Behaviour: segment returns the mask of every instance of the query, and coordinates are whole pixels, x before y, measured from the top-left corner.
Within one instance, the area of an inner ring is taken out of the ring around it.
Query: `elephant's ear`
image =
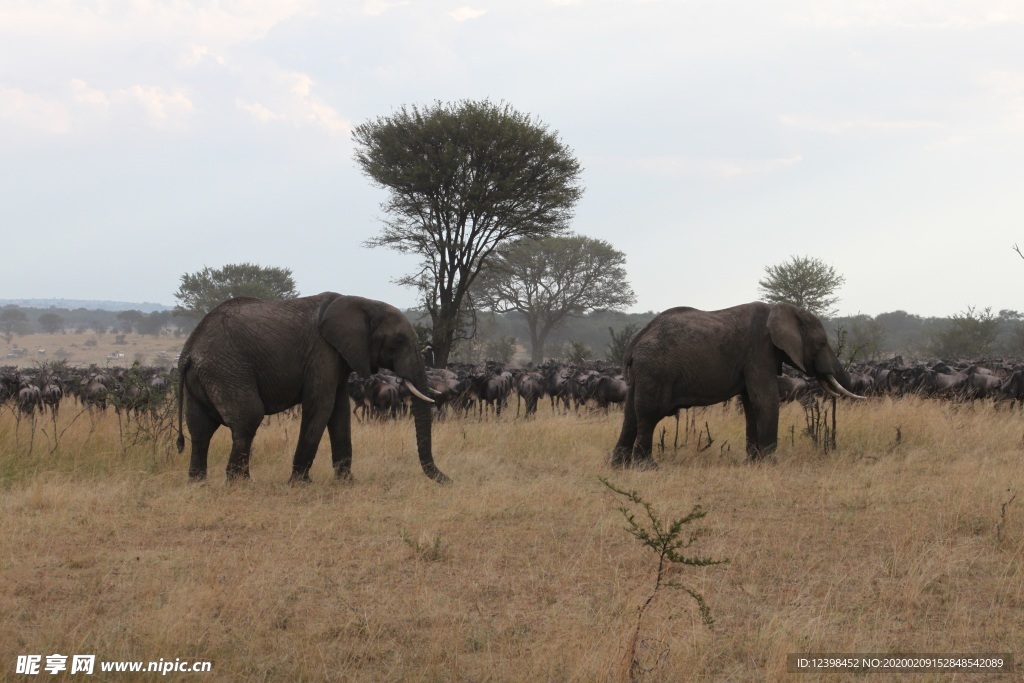
[[[329,304],[322,314],[320,325],[320,334],[333,348],[337,350],[352,370],[364,378],[369,378],[376,369],[372,367],[370,350],[371,344],[371,333],[368,314],[360,303],[340,296]]]
[[[798,369],[807,374],[803,359],[803,341],[800,324],[794,307],[784,304],[773,305],[768,317],[767,326],[771,338],[774,345],[785,353],[788,358]]]

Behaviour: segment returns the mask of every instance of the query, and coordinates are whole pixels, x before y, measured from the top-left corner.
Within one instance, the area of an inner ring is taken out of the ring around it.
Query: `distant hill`
[[[147,313],[172,310],[174,306],[168,306],[161,304],[149,302],[138,303],[114,301],[61,299],[0,299],[0,306],[15,305],[22,308],[42,309],[55,308],[71,310],[80,309],[111,311],[115,312],[131,310],[136,310]]]

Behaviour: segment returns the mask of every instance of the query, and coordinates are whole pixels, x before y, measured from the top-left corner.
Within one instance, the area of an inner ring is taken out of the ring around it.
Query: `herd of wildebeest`
[[[434,393],[436,417],[497,415],[509,410],[514,400],[516,416],[530,416],[544,403],[555,413],[595,409],[607,411],[625,401],[627,385],[619,367],[601,361],[579,365],[550,361],[539,366],[513,367],[490,361],[477,365],[452,363],[445,369],[428,369],[428,377]],[[131,367],[75,367],[58,361],[28,368],[0,367],[0,406],[12,409],[24,416],[46,411],[57,412],[64,398],[72,398],[84,408],[135,412],[165,408],[176,392],[176,369],[135,364]],[[866,396],[918,396],[956,401],[990,400],[999,403],[1024,405],[1024,364],[1002,360],[906,362],[899,356],[884,361],[856,364],[850,369],[855,392]],[[385,371],[364,380],[353,373],[347,384],[356,419],[392,419],[406,414],[410,396],[401,379]],[[784,374],[778,378],[781,401],[808,401],[821,396],[819,384],[784,365]]]

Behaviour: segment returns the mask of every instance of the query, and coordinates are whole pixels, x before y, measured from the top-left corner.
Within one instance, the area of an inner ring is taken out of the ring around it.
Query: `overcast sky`
[[[926,316],[948,316],[969,307],[1024,310],[1024,262],[1010,247],[1024,241],[1024,5],[1020,0],[802,0],[762,2],[719,0],[545,0],[428,2],[67,0],[2,0],[0,12],[0,298],[104,299],[172,304],[181,274],[243,261],[290,268],[303,295],[332,290],[414,306],[416,293],[390,281],[414,268],[415,258],[361,245],[380,230],[382,191],[372,186],[353,162],[352,127],[406,105],[480,98],[507,102],[553,128],[582,162],[584,191],[572,229],[610,242],[625,253],[639,312],[683,305],[714,309],[754,300],[765,267],[797,254],[820,258],[845,276],[839,311],[872,315],[899,309]]]

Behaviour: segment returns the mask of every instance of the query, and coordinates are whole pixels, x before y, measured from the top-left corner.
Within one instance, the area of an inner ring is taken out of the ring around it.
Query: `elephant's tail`
[[[634,383],[633,374],[633,363],[632,344],[630,344],[625,353],[623,359],[622,374],[628,386],[632,387]]]
[[[191,357],[186,357],[179,370],[177,399],[178,417],[178,435],[176,443],[178,452],[183,452],[185,441],[182,425],[183,417],[183,405],[184,395],[185,375],[191,365]]]

